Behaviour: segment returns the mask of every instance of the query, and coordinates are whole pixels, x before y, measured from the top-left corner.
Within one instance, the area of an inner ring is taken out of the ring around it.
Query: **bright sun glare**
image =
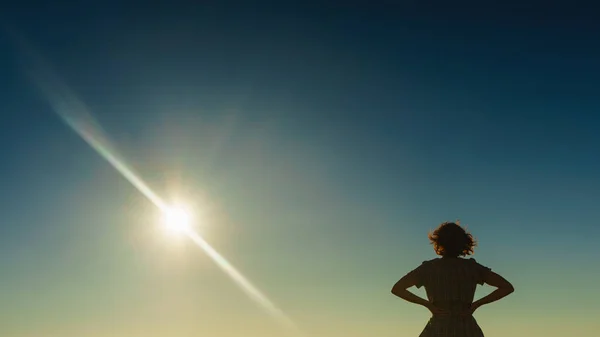
[[[167,208],[163,213],[163,217],[164,225],[171,231],[179,233],[185,233],[191,229],[191,217],[189,213],[184,209],[176,206]]]

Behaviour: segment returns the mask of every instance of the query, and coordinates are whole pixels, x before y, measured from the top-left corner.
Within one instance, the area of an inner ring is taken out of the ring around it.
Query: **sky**
[[[390,295],[391,286],[405,273],[434,256],[426,234],[443,221],[460,219],[480,242],[474,258],[514,283],[515,294],[477,311],[476,317],[487,337],[561,336],[599,331],[600,298],[597,239],[600,180],[599,48],[597,38],[600,26],[592,8],[529,4],[495,6],[474,3],[467,5],[396,3],[249,4],[229,2],[139,4],[107,1],[92,3],[81,2],[3,4],[0,16],[4,29],[0,37],[0,196],[3,218],[0,222],[0,335],[15,337],[286,336],[280,325],[252,300],[202,250],[184,237],[164,234],[156,207],[64,122],[26,74],[28,57],[7,31],[18,32],[87,107],[115,151],[155,193],[170,202],[182,201],[193,206],[196,231],[270,298],[305,332],[306,337],[417,336],[428,321],[428,311]],[[486,286],[478,288],[477,298],[492,291]]]

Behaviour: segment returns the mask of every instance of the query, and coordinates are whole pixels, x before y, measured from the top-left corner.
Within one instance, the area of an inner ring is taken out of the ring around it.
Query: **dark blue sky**
[[[78,4],[14,8],[4,15],[53,63],[58,71],[92,107],[97,107],[100,120],[134,133],[137,124],[151,123],[162,105],[182,110],[195,105],[212,112],[226,104],[244,107],[243,118],[257,123],[268,117],[280,119],[282,134],[318,148],[332,160],[345,163],[350,168],[336,174],[343,185],[350,181],[364,182],[362,193],[395,193],[390,180],[402,179],[439,186],[439,196],[446,199],[449,190],[470,189],[473,185],[514,186],[511,199],[524,197],[524,202],[537,204],[540,196],[523,197],[522,189],[543,195],[590,197],[597,186],[598,161],[593,151],[598,145],[597,84],[599,46],[595,42],[598,26],[589,10],[552,7],[521,6],[503,8],[399,5],[362,6],[356,5],[290,6],[208,5],[175,5],[144,6]],[[53,118],[22,79],[11,45],[5,40],[2,109],[12,132],[4,132],[7,155],[18,155],[20,146],[32,146],[31,138],[23,136],[24,142],[14,141],[15,135]],[[499,194],[499,203],[508,196]]]
[[[406,244],[427,253],[426,231],[444,220],[465,219],[482,242],[482,258],[497,262],[508,246],[525,246],[508,257],[556,258],[567,269],[566,258],[579,257],[582,266],[599,255],[592,245],[599,232],[597,224],[600,184],[600,101],[600,46],[597,41],[600,27],[594,8],[562,8],[546,4],[494,7],[482,4],[379,5],[333,4],[292,6],[224,4],[220,5],[96,3],[6,5],[0,18],[32,44],[89,107],[126,159],[161,192],[168,183],[161,170],[176,165],[191,185],[204,187],[227,207],[232,219],[248,219],[274,236],[272,242],[255,243],[256,247],[282,249],[287,235],[273,223],[285,223],[296,212],[311,210],[332,226],[308,226],[301,238],[312,238],[317,228],[333,254],[345,255],[361,238],[373,257],[389,256]],[[29,261],[31,268],[46,263],[23,253],[26,240],[38,254],[55,254],[68,241],[100,235],[94,255],[101,254],[103,244],[122,234],[111,227],[72,233],[80,216],[95,218],[94,223],[127,223],[126,218],[90,216],[97,207],[107,212],[136,193],[57,117],[23,74],[23,56],[6,34],[0,37],[0,156],[0,195],[5,220],[0,224],[0,268],[13,270],[22,261]],[[214,135],[195,128],[199,122],[217,125],[233,115],[235,129],[208,163],[201,159]],[[526,262],[505,262],[515,274]],[[400,262],[402,269],[420,260],[418,256]],[[262,144],[261,151],[252,153],[252,140]],[[236,242],[251,251],[253,246],[239,237]],[[539,279],[522,279],[532,287]],[[74,201],[79,209],[69,216]],[[536,260],[546,267],[553,263]]]

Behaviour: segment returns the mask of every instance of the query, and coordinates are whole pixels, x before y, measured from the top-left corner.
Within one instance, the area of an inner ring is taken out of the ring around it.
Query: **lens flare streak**
[[[210,245],[205,240],[192,230],[191,230],[186,233],[191,240],[204,250],[206,254],[210,256],[224,272],[228,274],[240,287],[246,294],[269,312],[274,317],[282,323],[288,328],[293,331],[297,331],[298,329],[293,321],[272,302],[256,287]]]

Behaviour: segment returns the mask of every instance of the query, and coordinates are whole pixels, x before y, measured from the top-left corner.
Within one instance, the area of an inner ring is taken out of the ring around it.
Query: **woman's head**
[[[457,223],[451,222],[445,222],[440,224],[438,228],[431,232],[430,232],[428,236],[435,251],[438,255],[446,257],[454,257],[470,255],[474,254],[474,248],[477,244],[473,236],[469,233]]]

